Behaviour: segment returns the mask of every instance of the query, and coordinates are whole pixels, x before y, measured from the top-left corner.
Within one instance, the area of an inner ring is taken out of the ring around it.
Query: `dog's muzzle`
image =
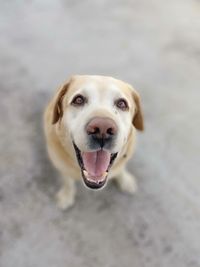
[[[93,189],[97,189],[103,187],[105,184],[107,179],[108,173],[113,163],[116,158],[118,153],[113,153],[109,152],[113,145],[116,137],[117,131],[117,127],[115,123],[112,119],[108,118],[102,118],[98,117],[91,120],[86,126],[86,130],[88,137],[88,144],[90,151],[81,151],[74,142],[73,142],[78,162],[80,166],[82,175],[84,181],[87,186]]]

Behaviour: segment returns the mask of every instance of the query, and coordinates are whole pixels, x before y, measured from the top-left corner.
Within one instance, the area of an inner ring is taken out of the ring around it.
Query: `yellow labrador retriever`
[[[143,130],[143,118],[141,108],[139,95],[129,84],[111,77],[84,75],[75,75],[68,80],[57,92],[46,108],[44,119],[44,126],[48,151],[50,158],[63,177],[63,186],[57,195],[58,206],[64,210],[74,203],[75,193],[75,180],[82,176],[84,182],[87,187],[94,189],[102,188],[106,183],[107,179],[115,179],[121,190],[131,193],[135,193],[136,187],[134,176],[127,171],[125,166],[132,154],[135,144],[136,129]]]

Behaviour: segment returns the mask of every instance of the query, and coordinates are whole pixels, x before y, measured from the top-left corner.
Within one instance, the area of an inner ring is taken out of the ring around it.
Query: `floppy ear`
[[[64,97],[69,87],[70,83],[70,81],[68,82],[64,85],[61,88],[58,93],[54,104],[53,111],[52,120],[52,124],[58,123],[57,122],[61,117],[62,119],[63,114],[63,110],[62,103]]]
[[[139,95],[135,92],[133,92],[133,95],[134,101],[136,105],[136,109],[134,117],[132,122],[136,129],[140,130],[141,131],[145,130],[144,129],[144,124],[143,115],[141,107],[140,99]]]

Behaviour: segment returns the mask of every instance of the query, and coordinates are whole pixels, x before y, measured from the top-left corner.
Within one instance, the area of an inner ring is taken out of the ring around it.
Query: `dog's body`
[[[143,131],[143,120],[141,110],[139,97],[135,90],[128,84],[110,77],[100,76],[81,76],[75,75],[65,85],[61,87],[47,107],[44,118],[44,125],[48,151],[52,161],[63,177],[64,185],[58,193],[57,198],[59,206],[63,209],[65,209],[74,203],[75,191],[75,180],[80,179],[81,174],[86,185],[91,188],[99,188],[103,186],[108,178],[110,179],[115,178],[120,188],[124,191],[131,193],[135,192],[136,188],[134,177],[126,171],[125,165],[132,155],[135,146],[136,128]]]

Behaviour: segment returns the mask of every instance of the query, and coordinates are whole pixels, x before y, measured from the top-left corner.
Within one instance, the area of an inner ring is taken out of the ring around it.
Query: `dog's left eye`
[[[87,100],[84,96],[80,95],[78,95],[74,97],[71,103],[72,105],[76,106],[80,106],[84,105],[87,101]]]
[[[128,104],[126,100],[122,98],[119,99],[115,101],[115,105],[120,109],[124,111],[128,110],[129,109]]]

